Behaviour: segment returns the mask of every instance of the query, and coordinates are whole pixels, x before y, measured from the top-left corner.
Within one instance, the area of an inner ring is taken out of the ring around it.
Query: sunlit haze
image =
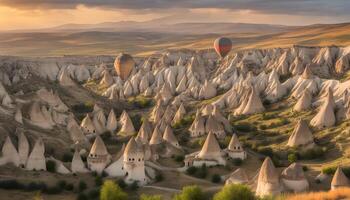
[[[105,22],[132,21],[144,21],[166,17],[169,23],[194,22],[230,22],[253,23],[293,25],[303,25],[323,23],[338,23],[350,21],[350,14],[347,12],[350,2],[341,0],[333,1],[314,0],[302,1],[277,1],[265,0],[261,1],[257,0],[246,1],[238,0],[229,1],[225,0],[213,1],[204,0],[194,1],[176,1],[164,0],[155,2],[150,0],[129,2],[117,0],[118,1],[97,1],[93,0],[85,1],[58,1],[56,0],[42,3],[46,1],[4,0],[0,0],[0,30],[35,29],[53,27],[65,24],[73,23],[82,24],[93,24]]]

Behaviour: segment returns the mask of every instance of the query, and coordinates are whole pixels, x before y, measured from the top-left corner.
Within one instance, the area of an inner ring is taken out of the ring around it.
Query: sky
[[[105,22],[131,21],[144,21],[162,18],[166,18],[168,23],[195,22],[235,22],[248,23],[294,25],[305,25],[323,23],[337,23],[350,22],[350,0],[0,0],[0,30],[35,29],[52,27],[70,23],[87,24],[93,24]]]

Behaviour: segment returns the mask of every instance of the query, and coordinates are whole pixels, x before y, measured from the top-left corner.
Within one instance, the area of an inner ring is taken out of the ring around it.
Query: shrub
[[[242,162],[243,162],[242,159],[238,158],[235,158],[232,160],[234,165],[237,166],[241,166]]]
[[[132,190],[137,190],[139,187],[137,181],[133,181],[135,182],[131,182],[133,183],[129,185],[129,188]]]
[[[103,140],[105,141],[110,139],[112,135],[110,131],[106,131],[104,132],[100,135]]]
[[[101,176],[96,176],[95,179],[95,185],[97,186],[101,186],[103,184],[103,180]]]
[[[256,128],[256,127],[250,124],[246,123],[242,123],[234,125],[234,129],[241,132],[249,132],[258,130]]]
[[[78,189],[81,193],[83,191],[87,188],[87,184],[82,180],[79,181]]]
[[[263,124],[261,125],[259,125],[259,129],[262,130],[266,130],[267,128],[267,126]]]
[[[72,183],[68,183],[65,187],[64,189],[68,191],[73,191],[74,189],[74,185]]]
[[[205,164],[203,164],[197,171],[195,174],[195,177],[204,179],[205,177],[206,179],[207,173],[207,168]]]
[[[214,174],[211,179],[212,182],[215,183],[220,183],[221,181],[221,176],[217,174]]]
[[[157,173],[155,177],[156,182],[159,182],[163,180],[164,178],[162,174],[161,173]]]
[[[54,187],[47,187],[46,190],[45,188],[43,192],[47,194],[58,194],[62,192],[64,190],[62,189],[61,188],[57,186],[52,186]]]
[[[203,146],[203,145],[205,142],[205,138],[201,138],[197,140],[197,142],[199,146]]]
[[[177,129],[182,128],[191,124],[192,123],[193,123],[195,116],[193,115],[189,115],[184,117],[180,120],[181,121],[175,123],[172,127],[175,129]]]
[[[305,165],[303,165],[302,168],[304,172],[308,171],[308,167]]]
[[[256,198],[253,192],[246,186],[239,184],[231,184],[223,187],[219,192],[215,194],[213,200],[255,200]]]
[[[88,200],[88,199],[87,195],[83,193],[79,193],[77,197],[77,200]]]
[[[163,198],[159,195],[147,195],[143,194],[140,196],[140,200],[162,200]]]
[[[273,150],[269,147],[258,147],[257,150],[257,152],[262,154],[266,156],[273,157]]]
[[[291,163],[293,163],[297,161],[297,154],[296,153],[292,153],[288,155],[288,161]]]
[[[63,162],[71,162],[73,157],[72,153],[68,152],[70,153],[64,153],[62,159]]]
[[[48,160],[47,162],[46,160],[46,165],[47,171],[52,172],[52,173],[56,172],[56,162],[55,162],[52,160]]]
[[[139,96],[135,98],[131,101],[136,107],[141,108],[146,108],[152,105],[152,100],[141,96]]]
[[[176,155],[174,158],[175,161],[178,162],[182,163],[184,160],[184,156],[182,155]]]
[[[118,186],[123,189],[127,187],[127,185],[123,179],[118,179],[117,182]]]
[[[31,182],[24,188],[28,191],[42,191],[46,190],[47,186],[45,183],[41,182]]]
[[[64,189],[66,187],[67,183],[65,180],[61,180],[57,182],[56,185],[58,187],[61,189]]]
[[[180,194],[176,195],[173,199],[174,200],[203,200],[207,199],[206,196],[198,186],[187,186],[183,188]]]
[[[272,113],[273,114],[269,114],[263,113],[261,117],[262,120],[268,120],[273,119],[277,117],[277,115]]]
[[[92,176],[97,177],[98,175],[99,174],[95,171],[93,171],[92,174]]]
[[[91,189],[88,193],[89,199],[98,199],[100,192],[98,188],[94,188],[96,189]]]
[[[0,180],[0,188],[10,190],[23,189],[24,187],[25,186],[17,181],[17,180],[12,179],[10,180]]]
[[[100,200],[127,200],[128,197],[126,193],[117,185],[112,181],[105,181],[100,191]]]
[[[188,168],[187,167],[186,173],[190,175],[194,175],[196,173],[197,169],[196,167],[192,166]]]
[[[322,148],[318,147],[314,147],[316,148],[308,149],[309,150],[299,152],[299,155],[300,159],[304,159],[308,160],[315,159],[319,159],[323,158],[326,150]]]
[[[89,102],[85,102],[87,103],[83,103],[77,104],[72,106],[73,111],[74,111],[78,113],[88,113],[93,111],[93,103]]]
[[[322,173],[329,175],[333,175],[335,172],[337,168],[335,167],[326,167],[322,168]]]
[[[136,114],[132,116],[130,116],[130,117],[132,121],[135,128],[135,130],[139,130],[142,124],[142,119],[141,115],[137,114]]]

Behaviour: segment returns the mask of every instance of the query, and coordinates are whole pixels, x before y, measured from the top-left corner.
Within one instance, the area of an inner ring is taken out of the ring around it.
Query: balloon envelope
[[[229,53],[232,48],[232,42],[229,38],[221,37],[219,38],[217,38],[214,43],[214,47],[216,51],[221,57],[222,58],[223,58]]]
[[[134,68],[135,67],[135,63],[131,55],[122,53],[115,59],[114,66],[115,70],[120,78],[125,81],[127,79]]]

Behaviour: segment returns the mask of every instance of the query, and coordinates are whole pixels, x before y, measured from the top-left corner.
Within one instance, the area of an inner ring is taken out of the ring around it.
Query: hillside
[[[170,27],[164,27],[157,30],[146,29],[142,30],[135,30],[124,28],[130,32],[121,32],[121,30],[107,30],[103,28],[95,30],[89,26],[81,29],[81,31],[61,31],[67,29],[67,26],[55,31],[51,30],[42,30],[43,32],[6,32],[0,33],[0,55],[37,56],[87,55],[115,55],[121,52],[127,52],[135,55],[149,55],[167,49],[176,49],[183,48],[200,49],[211,48],[214,40],[219,36],[225,35],[230,37],[234,44],[234,50],[261,48],[288,47],[294,45],[322,46],[335,45],[342,46],[350,44],[350,24],[346,23],[345,24],[325,25],[315,25],[303,27],[291,27],[277,31],[275,28],[270,28],[270,32],[258,25],[252,26],[244,25],[245,28],[233,28],[239,26],[231,24],[232,28],[224,28],[225,24],[219,26],[210,30],[212,33],[201,31],[209,26],[213,27],[209,24],[175,24]],[[221,30],[216,34],[215,30]],[[230,34],[226,33],[230,30]]]

